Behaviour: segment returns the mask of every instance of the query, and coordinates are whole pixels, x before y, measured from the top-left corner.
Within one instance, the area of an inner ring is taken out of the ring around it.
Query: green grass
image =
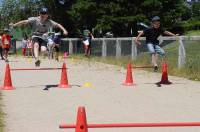
[[[186,57],[186,64],[183,68],[179,69],[178,68],[178,49],[179,43],[176,41],[164,47],[165,52],[166,50],[168,66],[168,71],[169,75],[172,75],[187,78],[193,80],[200,81],[200,55],[199,48],[200,50],[200,45],[198,41],[185,41]],[[117,65],[119,66],[126,67],[127,63],[130,62],[135,66],[143,66],[150,65],[151,60],[151,56],[146,52],[139,54],[137,60],[133,61],[130,56],[121,57],[117,58],[115,56],[107,57],[103,58],[103,57],[90,56],[92,57],[88,58],[82,55],[74,55],[69,58],[72,58],[82,60],[102,62],[104,63]],[[146,69],[144,70],[153,71],[153,69],[152,69]],[[159,64],[161,65],[161,58]],[[158,71],[161,72],[161,69]]]
[[[185,34],[187,35],[191,35],[189,36],[195,35],[193,36],[200,35],[200,30],[191,30],[193,31],[189,31]]]

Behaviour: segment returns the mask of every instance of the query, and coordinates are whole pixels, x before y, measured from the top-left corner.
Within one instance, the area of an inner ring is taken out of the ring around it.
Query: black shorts
[[[47,41],[46,41],[43,39],[39,37],[35,37],[35,36],[32,38],[33,44],[38,43],[40,47],[43,46],[47,47]]]

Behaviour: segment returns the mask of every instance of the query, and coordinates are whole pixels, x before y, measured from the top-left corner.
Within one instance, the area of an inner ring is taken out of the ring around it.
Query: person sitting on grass
[[[158,37],[163,34],[171,36],[176,36],[175,34],[165,30],[161,27],[160,17],[156,16],[154,18],[153,16],[151,23],[152,21],[152,26],[140,32],[138,36],[136,37],[135,42],[135,43],[140,45],[141,44],[139,40],[142,35],[144,35],[146,37],[146,41],[147,47],[151,55],[152,59],[152,63],[154,67],[154,71],[157,72],[158,70],[158,63],[157,65],[158,58],[158,54],[162,56],[163,57],[165,57],[165,52],[159,45]]]

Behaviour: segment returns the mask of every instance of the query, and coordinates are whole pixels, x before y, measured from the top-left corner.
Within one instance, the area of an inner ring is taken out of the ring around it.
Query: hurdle
[[[116,128],[131,127],[183,127],[196,126],[200,126],[200,122],[168,122],[164,123],[126,123],[110,124],[87,124],[87,127],[90,128]],[[70,124],[72,125],[68,124],[70,125],[64,124],[60,125],[60,128],[66,128],[70,129],[71,127],[71,129],[76,128],[76,125]]]
[[[146,69],[151,68],[155,68],[152,66],[133,66],[132,68],[136,69],[135,68],[141,69],[139,68],[144,69],[148,68]]]
[[[8,63],[7,65],[6,63],[6,67],[4,81],[3,86],[0,86],[1,89],[4,90],[12,90],[15,88],[12,85],[11,72],[9,71],[32,71],[32,70],[36,71],[37,69],[37,71],[41,70],[39,71],[44,70],[61,70],[61,76],[60,83],[58,85],[59,88],[69,88],[72,86],[68,84],[68,79],[66,69],[69,69],[65,67],[67,66],[66,65],[64,62],[62,68],[17,68],[11,69]]]
[[[69,68],[16,68],[12,69],[9,70],[13,71],[26,71],[39,70],[56,70],[67,69]]]
[[[76,129],[76,132],[88,132],[88,128],[122,128],[142,127],[198,127],[200,126],[200,122],[165,122],[143,123],[122,123],[104,124],[87,124],[87,120],[86,116],[85,107],[79,107],[78,109],[76,125],[74,124],[63,124],[59,125],[59,128],[62,129]]]

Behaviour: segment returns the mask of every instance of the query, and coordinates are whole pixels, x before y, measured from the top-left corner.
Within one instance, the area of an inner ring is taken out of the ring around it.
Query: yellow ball
[[[85,84],[84,82],[84,87],[90,88],[91,86],[92,88],[92,84],[88,82],[86,82]]]

